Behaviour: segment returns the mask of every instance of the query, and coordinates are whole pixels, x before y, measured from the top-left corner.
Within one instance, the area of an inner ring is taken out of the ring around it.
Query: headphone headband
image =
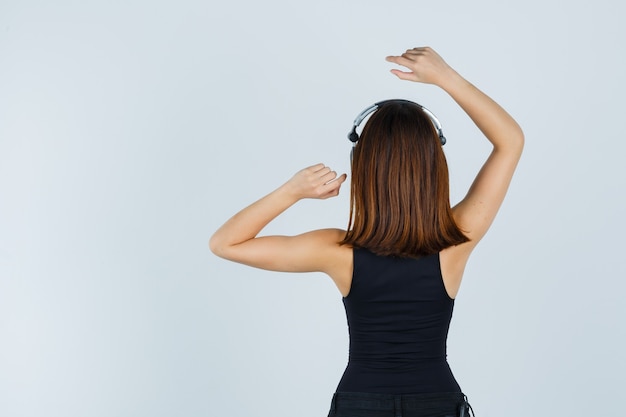
[[[413,104],[419,106],[424,113],[426,114],[433,124],[436,130],[442,146],[446,144],[446,139],[443,133],[441,124],[434,114],[420,104],[408,100],[400,99],[391,99],[378,102],[363,110],[354,120],[352,129],[348,135],[348,138],[355,146],[359,139],[359,136],[356,131],[357,128],[366,117],[377,110],[383,105],[394,102],[397,103],[404,103]]]

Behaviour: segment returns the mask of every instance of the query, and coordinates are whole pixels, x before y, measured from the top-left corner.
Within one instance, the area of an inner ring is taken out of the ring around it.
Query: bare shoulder
[[[340,242],[345,238],[346,230],[330,228],[328,229],[319,229],[307,233],[310,237],[323,251],[324,256],[332,267],[333,262],[334,263],[344,264],[349,259],[351,264],[352,258],[352,247],[348,245],[341,245]]]
[[[307,235],[312,239],[318,240],[321,243],[326,243],[330,245],[334,244],[339,245],[339,243],[345,237],[346,231],[341,229],[335,228],[328,228],[322,229],[313,230],[304,234]]]
[[[332,279],[343,297],[348,294],[351,286],[353,265],[353,254],[352,247],[348,245],[341,245],[340,243],[346,235],[345,230],[339,229],[319,229],[309,233],[312,239],[316,240],[323,249],[319,254],[323,257],[324,272]]]

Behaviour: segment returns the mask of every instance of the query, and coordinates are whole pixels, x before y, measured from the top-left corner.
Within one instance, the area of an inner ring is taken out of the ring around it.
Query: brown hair
[[[341,244],[348,244],[358,248],[366,248],[379,255],[392,255],[406,257],[418,257],[436,253],[448,247],[469,241],[453,220],[449,197],[448,167],[439,138],[431,121],[418,105],[411,103],[390,102],[375,111],[366,124],[358,142],[353,151],[351,187],[351,206],[348,230]]]

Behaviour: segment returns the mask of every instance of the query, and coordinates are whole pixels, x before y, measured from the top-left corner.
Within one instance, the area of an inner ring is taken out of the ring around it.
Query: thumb
[[[389,71],[399,78],[403,80],[414,80],[416,75],[412,72],[405,72],[397,69],[393,69]]]

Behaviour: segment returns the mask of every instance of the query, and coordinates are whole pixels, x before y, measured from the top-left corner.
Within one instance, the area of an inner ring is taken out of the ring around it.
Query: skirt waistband
[[[466,395],[461,392],[437,393],[403,394],[391,394],[371,393],[349,392],[336,392],[333,396],[331,404],[331,413],[337,410],[349,410],[392,411],[396,415],[402,415],[402,411],[424,412],[425,415],[433,411],[438,410],[444,411],[460,417],[470,417],[470,410],[473,416],[473,411],[467,400]]]

